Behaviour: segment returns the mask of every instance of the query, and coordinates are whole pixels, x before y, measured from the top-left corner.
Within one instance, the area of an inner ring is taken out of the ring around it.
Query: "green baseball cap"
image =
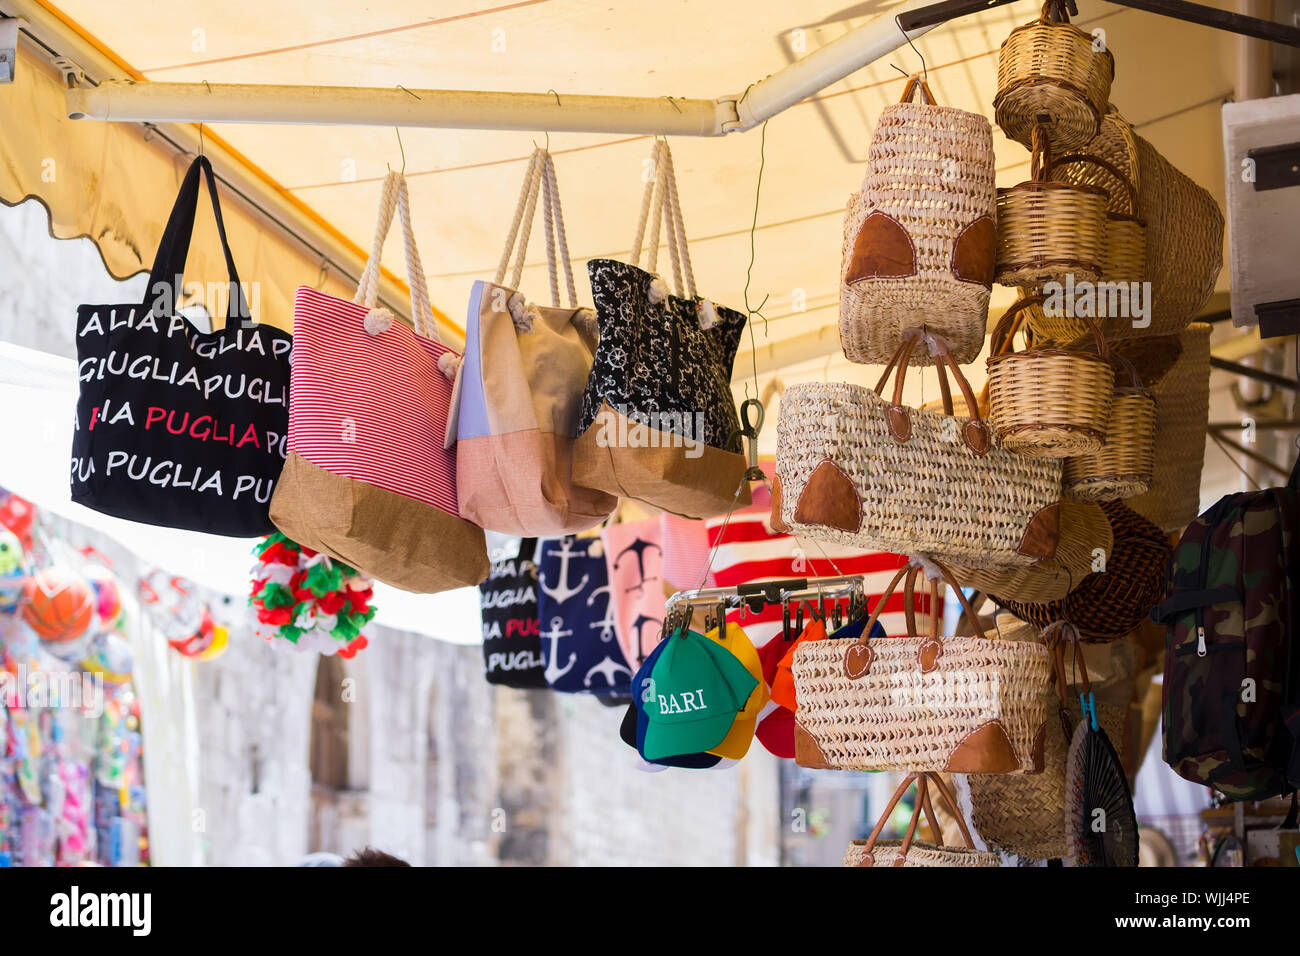
[[[666,645],[650,673],[651,681],[643,704],[646,722],[643,756],[648,760],[706,751],[718,746],[723,741],[758,681],[737,657],[721,645],[694,631],[686,631],[666,639]]]

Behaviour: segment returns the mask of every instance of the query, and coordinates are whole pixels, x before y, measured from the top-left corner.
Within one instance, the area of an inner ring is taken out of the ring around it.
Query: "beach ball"
[[[113,685],[123,684],[130,680],[133,668],[133,653],[128,641],[116,632],[106,631],[96,636],[90,647],[89,654],[81,660],[80,665],[87,672],[101,677],[106,684]]]
[[[43,641],[54,643],[72,641],[85,636],[94,621],[97,603],[93,589],[86,580],[60,567],[50,567],[37,572],[27,580],[23,591],[22,618]]]

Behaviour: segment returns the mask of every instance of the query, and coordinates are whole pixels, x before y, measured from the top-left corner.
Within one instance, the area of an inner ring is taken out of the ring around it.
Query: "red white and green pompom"
[[[252,570],[250,604],[255,611],[259,634],[274,644],[282,640],[299,650],[352,657],[369,642],[360,631],[374,618],[375,610],[370,604],[373,593],[372,582],[347,565],[299,544],[278,532],[266,538],[256,549],[258,560]]]

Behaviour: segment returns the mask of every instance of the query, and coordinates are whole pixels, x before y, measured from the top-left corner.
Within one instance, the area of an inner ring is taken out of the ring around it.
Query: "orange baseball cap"
[[[723,741],[706,752],[728,759],[737,760],[745,756],[753,740],[759,715],[770,699],[766,682],[764,681],[762,664],[757,651],[743,629],[737,624],[728,622],[721,638],[717,628],[708,632],[707,637],[719,644],[736,657],[757,682]]]
[[[797,710],[795,687],[792,669],[794,650],[801,642],[826,639],[827,635],[823,620],[813,619],[798,637],[787,645],[788,650],[778,663],[776,673],[772,681],[770,696],[773,701],[793,712]]]

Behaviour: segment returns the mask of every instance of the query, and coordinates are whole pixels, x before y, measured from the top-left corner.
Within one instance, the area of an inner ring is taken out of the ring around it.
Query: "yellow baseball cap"
[[[770,699],[768,687],[763,677],[762,664],[756,649],[742,628],[734,623],[728,621],[723,636],[719,637],[719,629],[715,628],[707,633],[706,637],[722,646],[738,659],[748,672],[756,678],[757,684],[747,699],[743,708],[738,712],[730,729],[723,741],[706,752],[728,759],[737,760],[745,756],[754,738],[756,725],[760,714]]]

